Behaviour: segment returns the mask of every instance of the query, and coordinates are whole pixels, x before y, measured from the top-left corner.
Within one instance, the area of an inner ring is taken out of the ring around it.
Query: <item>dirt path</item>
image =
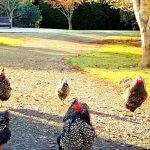
[[[81,101],[85,101],[90,106],[92,122],[96,129],[97,133],[97,138],[94,146],[94,150],[135,150],[150,149],[150,117],[148,120],[144,115],[150,116],[150,109],[142,106],[141,109],[137,109],[138,116],[136,121],[132,118],[123,116],[123,102],[119,93],[114,87],[102,81],[96,79],[85,73],[77,71],[67,65],[65,59],[69,56],[75,56],[87,50],[96,50],[101,46],[94,44],[88,44],[89,41],[94,40],[89,37],[72,36],[67,34],[51,34],[26,34],[0,35],[4,36],[20,37],[26,41],[24,45],[20,47],[10,47],[6,46],[0,47],[0,55],[1,65],[6,66],[6,73],[10,79],[13,90],[12,93],[12,97],[5,104],[9,109],[11,113],[11,119],[10,126],[12,133],[12,137],[3,150],[57,150],[56,139],[62,128],[62,119],[68,107],[67,105],[62,108],[59,104],[59,101],[55,95],[55,87],[61,78],[67,78],[69,84],[71,89],[71,93],[69,98],[70,102],[72,97],[78,97]],[[145,111],[145,114],[142,111]]]

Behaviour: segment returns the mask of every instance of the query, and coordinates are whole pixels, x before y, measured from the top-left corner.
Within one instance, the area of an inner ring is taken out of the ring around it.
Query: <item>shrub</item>
[[[81,29],[85,30],[96,29],[116,29],[120,28],[120,19],[119,10],[111,8],[111,6],[106,3],[91,3],[93,4],[88,3],[84,3],[84,4],[74,11],[72,22],[73,24],[73,29]],[[43,16],[42,27],[49,28],[55,28],[68,29],[67,19],[66,19],[64,15],[63,15],[56,9],[51,8],[50,6],[44,3],[43,2],[40,6],[42,15]]]
[[[106,29],[104,30],[110,29],[108,30],[116,29],[120,29],[120,21],[119,10],[111,8],[111,6],[106,3],[91,3],[93,4],[87,3],[85,3],[81,6],[76,10],[75,10],[73,18],[73,28],[76,29],[81,29],[92,30],[101,29],[99,30]]]
[[[41,23],[42,17],[40,11],[36,6],[29,2],[26,2],[26,3],[19,7],[19,9],[15,12],[14,17],[14,26],[21,27],[39,27],[40,25],[40,21]]]
[[[41,23],[41,27],[45,28],[49,28],[64,29],[68,29],[68,25],[66,17],[59,11],[56,9],[54,9],[49,5],[45,3],[41,2],[40,7],[41,12],[43,19]]]
[[[110,5],[104,0],[98,0],[101,2],[94,3],[96,2],[90,3],[86,2],[77,9],[74,12],[72,21],[73,27],[73,29],[82,30],[116,30],[121,29],[132,30],[137,30],[138,28],[134,14],[132,11],[123,11],[125,10],[115,8]],[[68,25],[67,20],[64,15],[63,15],[56,9],[51,8],[50,6],[45,3],[41,2],[40,7],[42,15],[43,16],[42,27],[47,28],[67,29],[68,29]]]
[[[121,10],[120,8],[120,14],[121,22],[123,23],[124,27],[124,29],[127,29],[132,30],[130,29],[134,30],[138,30],[139,28],[137,23],[136,20],[135,16],[133,11]]]

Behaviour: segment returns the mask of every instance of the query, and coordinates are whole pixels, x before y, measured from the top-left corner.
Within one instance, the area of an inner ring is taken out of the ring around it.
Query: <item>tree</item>
[[[27,28],[31,27],[29,28],[33,27],[31,28],[39,27],[40,25],[40,23],[42,19],[41,13],[38,7],[33,4],[31,4],[33,3],[28,1],[26,2],[17,9],[14,14],[14,21],[13,21],[15,26],[20,27],[29,27]]]
[[[106,0],[106,2],[107,2],[113,6],[116,6],[114,7],[120,8],[126,10],[133,10],[132,6],[132,2],[129,0]]]
[[[56,8],[57,9],[67,18],[68,22],[69,30],[72,30],[72,18],[74,10],[81,4],[82,4],[82,0],[45,0],[46,3],[50,4],[52,8]]]
[[[138,28],[137,22],[135,17],[133,9],[132,2],[131,0],[105,0],[105,2],[109,3],[113,8],[118,9],[119,7],[120,20],[122,24],[123,22],[123,25],[126,29],[131,28],[134,30],[137,30]]]
[[[30,2],[39,8],[39,6],[40,0],[30,0]]]
[[[13,25],[13,19],[14,11],[20,7],[21,3],[25,1],[26,0],[0,0],[0,10],[1,12],[6,14],[10,19],[11,23],[11,28]]]
[[[141,64],[142,67],[150,67],[150,0],[132,0],[134,10],[135,14],[140,30],[141,36],[141,40],[142,42],[141,46],[143,50],[143,52]]]
[[[131,10],[133,9],[135,16],[140,29],[141,39],[141,45],[143,52],[142,56],[141,67],[146,67],[144,68],[150,67],[150,0],[132,0],[130,3],[130,0],[122,0],[124,1],[118,0],[106,0],[113,4],[115,3],[116,4],[117,2],[117,6],[121,7],[125,9],[129,9]],[[133,6],[133,8],[131,7],[132,5],[130,4],[132,1]]]

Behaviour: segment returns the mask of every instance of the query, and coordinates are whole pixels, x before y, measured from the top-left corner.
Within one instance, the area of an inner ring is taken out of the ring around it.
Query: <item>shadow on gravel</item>
[[[112,115],[112,114],[101,113],[101,112],[93,111],[91,110],[91,113],[96,115],[100,115],[101,117],[111,117],[112,119],[115,119],[115,120],[121,120],[121,121],[130,122],[135,124],[141,124],[135,121],[131,118],[131,119],[125,118],[125,117],[120,117],[120,116]],[[132,119],[132,120],[131,119]]]
[[[2,34],[2,35],[10,38],[12,36],[14,38],[16,38],[22,36],[31,38],[31,35],[32,37],[32,38],[36,38],[40,40],[41,38],[43,39],[56,40],[68,42],[83,44],[103,44],[107,42],[102,40],[106,37],[113,36],[118,36],[119,39],[119,36],[125,36],[123,37],[129,36],[127,37],[131,36],[131,40],[135,35],[135,37],[139,36],[139,32],[121,32],[115,31],[107,32],[103,31],[97,32],[99,31],[94,32],[84,31],[80,31],[79,33],[77,32],[55,33],[31,33],[33,34],[29,33],[15,33],[16,36],[15,37],[9,34]],[[116,40],[114,41],[119,42],[121,41],[120,40]],[[112,40],[108,40],[109,43]],[[126,41],[125,40],[121,40],[122,41]],[[138,45],[140,46],[139,43]],[[129,41],[131,41],[130,39]]]
[[[10,112],[11,112],[10,119],[10,128],[12,135],[11,139],[10,140],[7,144],[4,145],[4,150],[55,150],[57,149],[56,140],[57,136],[60,134],[61,130],[60,125],[58,122],[61,122],[62,118],[58,116],[54,115],[41,113],[37,111],[29,110],[19,110],[11,109]],[[47,120],[51,120],[54,121],[54,124],[49,124],[49,121]]]
[[[26,116],[31,117],[37,117],[42,119],[46,119],[48,121],[52,121],[56,122],[61,123],[63,119],[63,117],[52,114],[49,114],[41,112],[35,110],[25,109],[15,109],[11,108],[10,111],[15,112],[17,112]]]
[[[18,38],[22,37],[23,39],[23,37],[27,38],[25,37],[32,38],[30,37],[35,38],[39,41],[41,40],[39,39],[44,39],[54,41],[56,40],[61,42],[61,41],[74,43],[85,44],[93,44],[88,42],[92,42],[93,40],[97,40],[98,36],[96,39],[95,36],[97,36],[93,34],[92,36],[90,35],[80,34],[64,33],[52,33],[54,34],[48,33],[33,33],[31,36],[31,33],[16,33],[12,35],[8,34],[0,34],[4,37],[13,38],[13,39],[18,37]]]
[[[82,44],[93,45],[91,44],[98,45],[112,43],[122,43],[127,44],[127,43],[136,47],[140,47],[140,39],[135,39],[137,40],[132,39],[132,35],[131,38],[129,40],[125,39],[120,39],[119,36],[123,36],[125,37],[130,35],[128,34],[122,34],[118,35],[118,33],[114,34],[107,33],[103,33],[103,35],[99,35],[99,36],[95,34],[84,34],[80,35],[76,34],[70,34],[66,33],[68,34],[63,34],[59,35],[59,38],[57,33],[55,36],[55,34],[52,36],[47,34],[41,35],[43,34],[37,34],[36,36],[34,35],[35,38],[39,38],[40,41],[41,37],[43,39],[48,39],[52,41],[53,39],[53,41],[57,40],[67,42],[75,43],[80,44]],[[106,37],[110,37],[108,36],[118,36],[118,39],[105,39]]]
[[[60,134],[62,128],[60,124],[56,126],[55,123],[52,125],[48,124],[47,122],[52,120],[53,121],[57,123],[62,121],[62,117],[55,115],[45,113],[41,113],[37,111],[26,109],[28,110],[22,109],[12,109],[11,107],[10,112],[11,110],[10,127],[12,134],[11,140],[4,146],[4,150],[58,150],[56,143],[57,136]],[[133,145],[129,145],[129,144],[118,142],[111,139],[105,140],[105,139],[97,138],[96,138],[94,146],[94,150],[144,150],[144,148],[137,147]],[[46,122],[44,121],[38,120],[38,118],[44,119],[48,120]],[[20,114],[18,115],[14,115],[16,112]],[[36,117],[37,119],[33,118]]]
[[[114,141],[111,139],[103,140],[105,139],[97,138],[95,141],[94,150],[149,150],[141,147],[137,147],[137,146],[125,143],[116,141]]]

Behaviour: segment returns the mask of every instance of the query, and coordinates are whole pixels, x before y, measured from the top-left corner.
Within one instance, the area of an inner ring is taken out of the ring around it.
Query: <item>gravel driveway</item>
[[[14,38],[19,38],[24,40],[25,44],[22,46],[11,47],[7,46],[0,46],[0,61],[1,65],[5,66],[6,73],[11,82],[12,89],[13,89],[11,98],[4,104],[11,112],[10,125],[12,136],[11,140],[4,146],[4,150],[57,150],[56,139],[62,128],[62,119],[69,105],[60,106],[60,102],[55,95],[55,87],[61,78],[67,78],[71,91],[69,98],[71,104],[71,98],[78,96],[79,100],[86,102],[89,106],[91,111],[91,117],[92,123],[96,130],[97,134],[97,138],[95,141],[94,150],[143,150],[150,149],[150,108],[145,103],[141,108],[137,110],[137,119],[135,120],[131,117],[125,117],[123,114],[124,108],[123,101],[119,92],[119,89],[109,84],[102,80],[92,77],[88,74],[81,71],[77,71],[66,64],[66,58],[70,56],[76,56],[88,50],[96,50],[100,48],[100,45],[88,43],[92,40],[99,37],[95,35],[91,38],[91,34],[83,34],[80,36],[79,34],[51,33],[47,33],[43,34],[39,33],[30,34],[32,33],[20,34],[22,33],[4,34],[1,33],[1,36],[8,36]]]

